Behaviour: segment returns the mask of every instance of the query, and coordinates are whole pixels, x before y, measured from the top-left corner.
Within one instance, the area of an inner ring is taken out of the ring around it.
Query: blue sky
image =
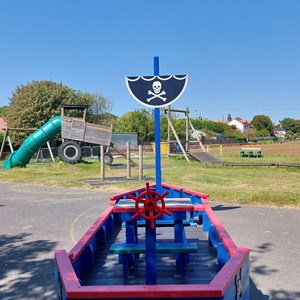
[[[184,94],[172,105],[177,109],[190,108],[192,118],[201,117],[216,120],[226,119],[228,112],[234,117],[239,117],[250,120],[257,114],[263,114],[269,116],[275,124],[286,116],[300,120],[300,0],[255,0],[249,1],[235,0],[150,0],[102,0],[0,0],[0,106],[7,105],[12,92],[18,86],[34,80],[51,80],[62,83],[76,90],[100,93],[113,101],[112,113],[120,116],[126,112],[145,108],[133,99],[127,90],[124,76],[153,75],[153,57],[160,56],[160,75],[188,74],[189,82]]]

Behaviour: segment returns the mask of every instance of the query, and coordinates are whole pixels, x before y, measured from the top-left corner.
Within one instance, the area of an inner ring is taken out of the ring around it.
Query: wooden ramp
[[[206,163],[215,164],[222,163],[222,161],[221,160],[210,153],[206,152],[204,152],[200,149],[196,150],[189,151],[189,155],[195,159],[201,162]]]

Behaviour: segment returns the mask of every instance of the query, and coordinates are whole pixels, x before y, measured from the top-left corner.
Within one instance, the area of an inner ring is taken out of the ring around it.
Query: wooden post
[[[8,128],[6,128],[4,137],[3,138],[3,139],[0,152],[0,159],[1,161],[2,157],[4,149],[5,144],[8,134]]]
[[[104,157],[104,146],[102,145],[100,145],[100,176],[101,180],[104,180],[105,178],[105,172]]]
[[[7,138],[10,148],[12,154],[14,151],[11,140],[9,134],[7,137]]]
[[[139,145],[139,179],[140,181],[143,180],[143,146],[141,145]]]
[[[130,156],[130,142],[126,142],[127,154],[127,178],[130,178],[131,176],[131,166],[130,159],[131,161]]]
[[[175,130],[175,129],[172,124],[171,121],[167,115],[167,117],[168,123],[170,127],[171,128],[174,135],[177,141],[178,145],[179,145],[181,150],[185,157],[188,162],[190,162],[190,161],[184,148],[183,147],[181,142]]]
[[[83,111],[83,120],[86,121],[87,108],[86,110],[86,107]]]

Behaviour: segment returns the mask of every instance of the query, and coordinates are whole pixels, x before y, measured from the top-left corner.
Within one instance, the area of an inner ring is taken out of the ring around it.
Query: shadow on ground
[[[264,243],[259,246],[251,250],[250,255],[250,269],[252,274],[256,274],[260,276],[260,277],[265,276],[271,276],[281,271],[277,269],[271,268],[266,264],[260,263],[264,261],[263,257],[273,250],[275,246],[273,243]],[[281,289],[276,289],[276,286],[270,290],[269,295],[264,295],[260,290],[259,291],[254,283],[250,277],[250,299],[265,300],[293,300],[300,299],[300,291],[293,292]]]
[[[47,240],[42,240],[30,241],[31,234],[25,233],[21,233],[17,235],[0,235],[0,289],[1,299],[9,300],[10,299],[54,299],[55,295],[54,286],[54,271],[53,260],[51,257],[57,243]]]
[[[242,207],[240,206],[232,206],[220,205],[216,205],[211,207],[213,211],[220,211],[229,210],[238,209]]]
[[[250,299],[257,300],[268,300],[271,298],[267,295],[265,295],[260,291],[262,290],[257,289],[257,288],[251,277],[249,277],[250,294]]]

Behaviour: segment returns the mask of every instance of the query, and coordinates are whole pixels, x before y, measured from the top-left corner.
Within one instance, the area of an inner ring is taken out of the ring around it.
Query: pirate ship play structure
[[[249,300],[249,249],[237,247],[209,205],[208,195],[181,187],[161,183],[160,151],[158,127],[159,108],[155,107],[156,157],[156,184],[146,183],[146,186],[109,197],[108,207],[84,235],[69,253],[64,250],[55,251],[55,280],[58,299],[166,299],[170,298],[185,299],[225,299],[229,300],[238,299]],[[146,78],[148,84],[160,80],[160,77],[154,76],[151,80]],[[163,97],[168,98],[167,91]],[[155,75],[158,73],[155,65]],[[146,94],[149,85],[146,85]]]
[[[165,299],[169,298],[190,299],[249,299],[249,249],[237,247],[210,207],[208,201],[208,195],[166,184],[162,184],[163,195],[155,191],[156,185],[147,186],[120,194],[114,195],[109,198],[110,202],[106,210],[90,228],[69,253],[63,250],[55,251],[55,262],[56,284],[58,299]]]

